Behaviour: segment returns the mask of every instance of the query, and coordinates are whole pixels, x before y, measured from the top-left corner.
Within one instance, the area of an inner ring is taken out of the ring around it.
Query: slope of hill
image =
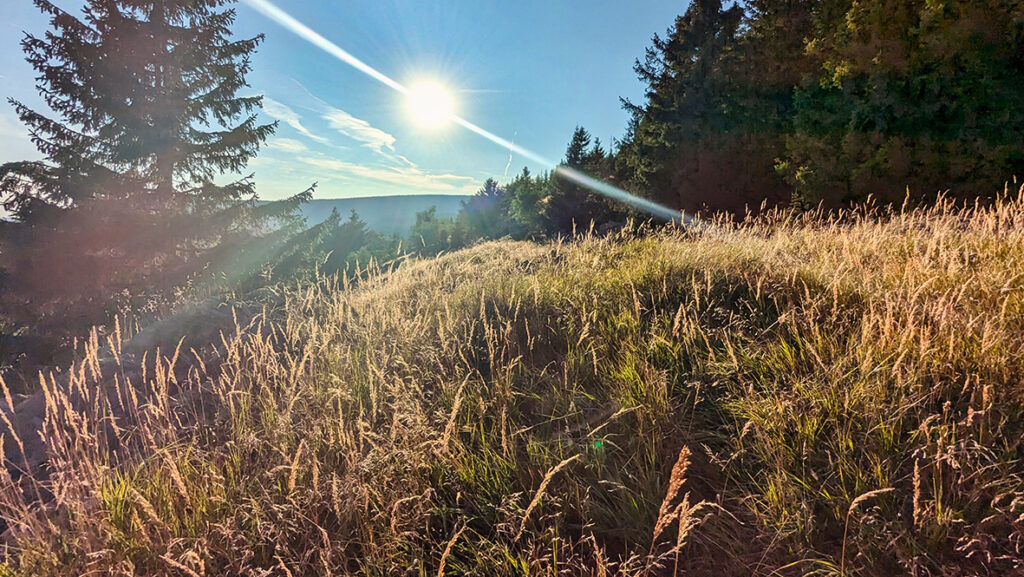
[[[208,349],[149,337],[145,347],[163,346],[142,370],[116,366],[120,353],[96,349],[61,381],[51,376],[39,403],[50,408],[39,442],[47,463],[34,479],[16,473],[35,466],[19,455],[20,438],[5,434],[11,476],[0,477],[0,511],[7,524],[4,574],[17,575],[830,575],[1011,575],[1023,568],[1024,527],[1024,203],[1004,202],[995,207],[962,212],[944,208],[883,218],[803,219],[552,244],[497,242],[375,274],[351,287],[328,281],[301,290],[271,291]]]
[[[329,217],[332,210],[336,209],[343,218],[347,218],[352,210],[356,211],[372,230],[387,236],[396,235],[406,237],[415,222],[417,213],[436,207],[438,216],[447,218],[457,215],[466,196],[432,195],[407,195],[338,199],[319,199],[313,200],[303,206],[302,211],[309,225],[319,224]]]

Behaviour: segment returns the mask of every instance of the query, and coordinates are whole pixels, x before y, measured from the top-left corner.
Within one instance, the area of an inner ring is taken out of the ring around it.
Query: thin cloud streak
[[[362,143],[366,146],[380,152],[386,156],[385,149],[394,151],[396,138],[392,135],[371,125],[368,121],[356,117],[345,111],[333,106],[323,99],[316,95],[298,80],[290,78],[303,92],[317,103],[321,109],[323,119],[327,121],[330,126],[344,136]],[[412,165],[408,160],[400,156],[396,159]]]
[[[428,191],[471,194],[478,188],[477,179],[451,174],[434,174],[415,167],[374,167],[334,159],[306,156],[297,158],[296,160],[314,168],[342,176],[352,176],[383,183],[402,186],[407,188]]]
[[[396,137],[349,113],[326,103],[299,84],[303,91],[317,102],[314,108],[319,119],[324,121],[329,128],[340,136],[352,141],[379,155],[377,166],[329,158],[298,140],[279,136],[269,141],[266,148],[279,154],[273,158],[261,157],[253,162],[262,169],[294,175],[305,174],[322,183],[334,180],[350,182],[376,183],[428,192],[456,194],[472,194],[478,187],[476,178],[446,173],[433,173],[422,169],[415,163],[396,151]],[[303,136],[335,149],[344,150],[334,142],[338,139],[327,139],[315,134],[304,125],[302,117],[292,107],[265,96],[265,107],[269,115],[292,127]],[[279,153],[287,153],[287,158],[281,157]]]
[[[396,139],[393,135],[374,127],[368,122],[337,108],[326,106],[327,110],[323,117],[330,127],[344,136],[358,142],[371,149],[382,152],[386,150],[394,152]]]
[[[263,102],[263,108],[264,112],[273,118],[282,122],[291,127],[304,136],[322,144],[328,144],[329,140],[313,133],[302,124],[301,120],[301,116],[288,106],[271,98],[265,96]]]
[[[267,142],[266,147],[271,150],[277,150],[294,153],[307,153],[310,149],[303,142],[290,138],[278,137]]]

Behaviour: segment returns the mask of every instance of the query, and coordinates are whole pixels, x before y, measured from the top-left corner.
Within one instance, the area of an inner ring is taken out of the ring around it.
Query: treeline
[[[562,164],[633,193],[686,212],[728,212],[740,216],[763,207],[840,208],[873,198],[879,202],[927,202],[941,193],[965,200],[994,197],[1024,172],[1024,1],[1012,0],[694,0],[664,36],[657,36],[634,69],[647,89],[643,102],[622,101],[630,117],[626,134],[606,149],[581,127],[573,135]],[[421,215],[426,248],[458,248],[481,238],[554,236],[594,226],[599,229],[633,218],[649,218],[582,188],[554,172],[535,176],[526,171],[504,186],[490,180],[454,220]]]
[[[534,175],[526,168],[506,185],[489,178],[478,193],[465,201],[459,214],[453,218],[438,218],[434,210],[418,213],[407,248],[414,253],[430,255],[467,246],[480,240],[505,238],[528,239],[550,238],[587,232],[591,226],[602,229],[621,224],[634,217],[649,218],[649,215],[636,214],[627,206],[595,193],[564,177],[557,170]],[[581,126],[575,130],[561,165],[606,182],[615,182],[614,157]]]
[[[736,4],[713,0],[695,0],[664,37],[657,37],[635,69],[648,90],[643,103],[624,102],[633,117],[615,158],[615,172],[624,186],[675,208],[741,211],[758,208],[762,203],[841,206],[863,201],[870,195],[883,201],[902,201],[908,191],[912,198],[927,200],[942,190],[962,199],[993,195],[1024,170],[1024,4],[1018,0],[749,0]]]

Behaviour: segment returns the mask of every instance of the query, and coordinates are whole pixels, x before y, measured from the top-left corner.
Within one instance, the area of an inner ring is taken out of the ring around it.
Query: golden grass
[[[498,242],[364,276],[289,288],[254,319],[244,318],[209,347],[146,355],[144,371],[121,363],[121,342],[101,350],[95,337],[84,359],[69,370],[41,377],[46,411],[40,442],[11,435],[10,414],[2,417],[7,466],[0,480],[0,514],[6,526],[1,575],[883,575],[1006,575],[1022,570],[1024,543],[1024,203],[1008,199],[989,207],[799,217],[778,213],[742,226],[721,225],[703,230],[635,233],[546,244]],[[660,536],[676,520],[680,530],[670,544]]]

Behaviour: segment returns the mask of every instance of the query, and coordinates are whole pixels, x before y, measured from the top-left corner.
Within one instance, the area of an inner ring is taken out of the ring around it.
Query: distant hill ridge
[[[461,195],[403,195],[332,199],[316,199],[309,202],[302,207],[301,211],[310,226],[321,223],[329,217],[335,208],[343,219],[347,219],[351,211],[355,210],[362,220],[372,229],[381,234],[405,236],[409,233],[415,222],[417,213],[436,207],[438,217],[454,217],[460,211],[463,201],[470,197]]]

